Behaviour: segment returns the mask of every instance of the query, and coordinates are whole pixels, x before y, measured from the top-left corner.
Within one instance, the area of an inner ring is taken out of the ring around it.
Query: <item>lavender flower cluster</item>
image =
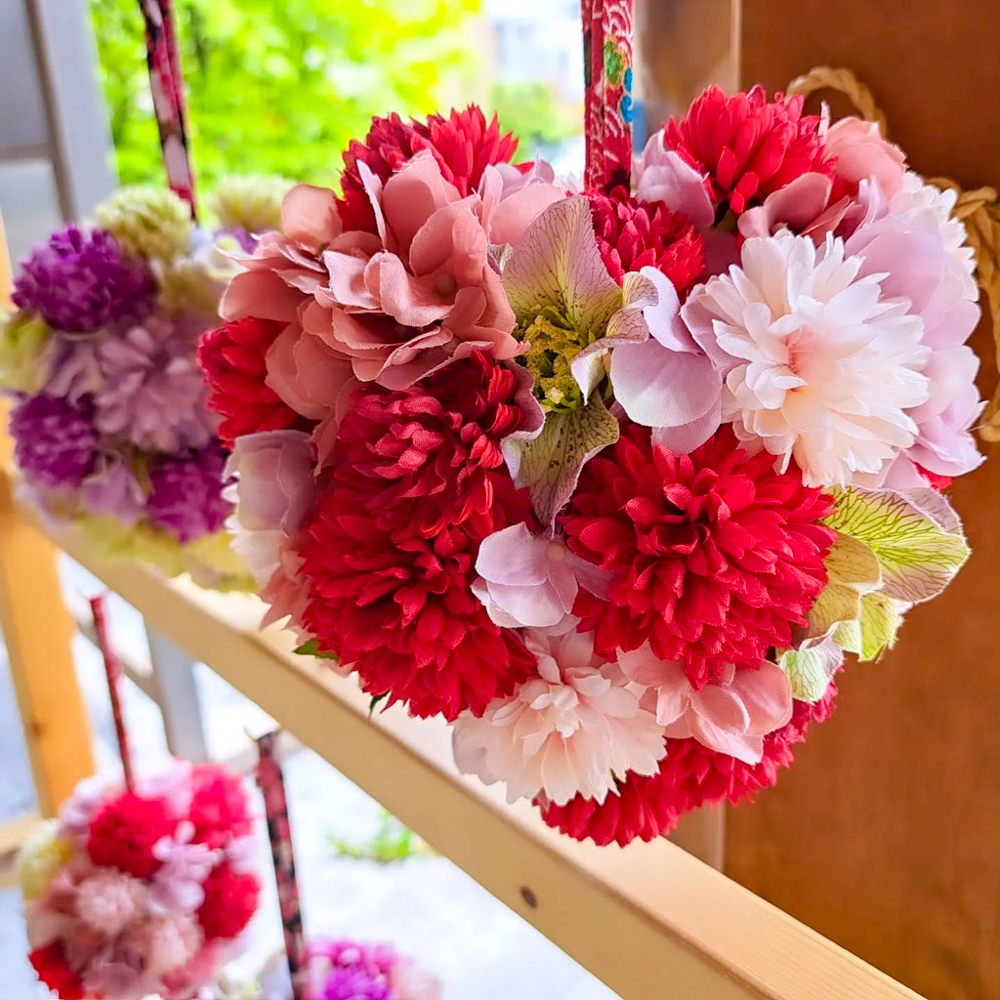
[[[10,419],[16,461],[31,493],[44,508],[71,516],[111,517],[125,526],[145,525],[184,544],[221,530],[231,506],[223,498],[225,453],[216,435],[216,420],[206,408],[206,389],[195,359],[199,335],[217,323],[217,302],[233,266],[218,252],[213,236],[195,229],[184,204],[169,192],[127,189],[97,208],[97,226],[69,225],[32,250],[16,277],[13,300],[18,310],[0,329],[0,383],[16,400]],[[234,243],[240,250],[250,237],[243,229]]]

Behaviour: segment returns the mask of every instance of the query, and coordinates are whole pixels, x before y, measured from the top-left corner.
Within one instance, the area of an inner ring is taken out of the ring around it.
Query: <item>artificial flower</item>
[[[20,311],[4,323],[0,313],[0,384],[20,393],[33,394],[41,392],[47,380],[54,350],[54,339],[53,332],[39,315]]]
[[[643,203],[636,200],[623,188],[616,188],[608,194],[590,193],[589,197],[596,238],[603,262],[616,282],[621,286],[626,272],[639,271],[648,266],[654,268],[669,279],[679,297],[683,298],[701,275],[704,268],[704,248],[702,240],[687,217],[670,210],[662,203]]]
[[[855,116],[846,116],[829,126],[823,139],[826,154],[832,161],[835,176],[855,190],[863,181],[874,181],[883,195],[890,199],[900,191],[906,170],[906,156],[900,148],[882,137],[877,123],[860,119]]]
[[[100,870],[82,881],[76,889],[75,915],[92,930],[109,937],[115,937],[138,916],[145,903],[145,886],[137,878],[112,870]]]
[[[803,482],[812,486],[845,485],[859,474],[876,472],[915,442],[917,427],[907,411],[928,401],[928,381],[921,371],[929,356],[920,320],[907,312],[907,305],[882,294],[879,275],[862,276],[863,259],[847,255],[843,241],[830,236],[818,249],[810,238],[782,232],[773,237],[748,239],[742,249],[741,267],[711,279],[694,292],[682,308],[682,315],[696,341],[724,375],[721,419],[732,424],[738,439],[778,457],[779,468],[786,469],[793,459],[802,471]]]
[[[90,513],[99,516],[112,516],[126,526],[135,524],[145,515],[147,498],[145,489],[134,468],[121,456],[104,451],[99,454],[95,463],[79,487],[82,506]]]
[[[360,163],[373,176],[384,182],[422,150],[428,150],[433,156],[446,180],[464,197],[477,190],[486,168],[491,165],[510,162],[518,145],[512,134],[502,134],[495,116],[489,123],[480,108],[473,105],[463,111],[452,111],[448,117],[433,115],[424,123],[413,120],[405,122],[395,113],[387,118],[375,118],[364,141],[353,140],[344,156],[345,167],[341,181],[344,196],[338,207],[345,229],[377,233],[376,214],[361,172]]]
[[[167,189],[150,186],[131,186],[119,190],[96,206],[94,214],[97,225],[112,235],[127,256],[146,260],[171,261],[185,253],[195,232],[189,205],[175,193]]]
[[[168,457],[156,464],[149,472],[151,490],[147,503],[147,513],[152,524],[171,531],[182,544],[220,531],[231,511],[231,504],[223,497],[225,456],[217,446],[210,446],[182,457]]]
[[[574,611],[588,628],[595,628],[598,651],[612,657],[616,650],[636,650],[648,641],[660,660],[681,662],[696,688],[736,667],[757,668],[771,647],[789,645],[792,625],[801,624],[827,579],[823,560],[836,535],[821,523],[833,500],[819,490],[803,486],[794,475],[777,473],[765,452],[748,457],[726,429],[691,454],[676,454],[651,442],[649,430],[633,425],[624,427],[617,445],[587,463],[577,492],[559,521],[572,551],[612,574],[606,599],[581,589]]]
[[[216,423],[205,407],[206,390],[193,354],[197,336],[205,326],[196,317],[151,315],[141,324],[131,327],[120,337],[108,338],[98,347],[97,355],[103,388],[95,397],[96,426],[105,435],[123,438],[148,451],[177,452],[187,448],[202,448],[211,440]]]
[[[764,737],[787,724],[792,714],[792,691],[787,675],[775,664],[764,660],[756,670],[727,668],[700,689],[693,688],[682,665],[677,661],[664,662],[654,655],[649,644],[645,644],[634,651],[620,651],[618,658],[620,668],[628,679],[656,693],[656,722],[664,728],[664,734],[673,739],[693,738],[710,749],[752,765],[762,761]]]
[[[256,177],[228,176],[219,179],[210,195],[209,208],[218,220],[224,232],[231,233],[238,232],[257,235],[280,228],[281,201],[293,183],[277,176]]]
[[[57,397],[41,394],[24,398],[10,413],[9,431],[15,442],[15,460],[32,484],[53,489],[71,489],[79,486],[93,468],[98,456],[98,435],[93,422],[93,407],[89,399],[81,400],[77,406]]]
[[[426,716],[440,713],[452,720],[466,707],[479,716],[495,697],[509,694],[532,671],[532,658],[516,635],[495,625],[470,590],[477,542],[460,527],[446,526],[436,536],[426,537],[416,525],[390,533],[359,513],[366,498],[339,487],[318,500],[301,552],[302,572],[310,587],[310,599],[302,621],[323,651],[335,654],[346,665],[353,665],[365,690],[372,695],[389,695],[389,702],[406,701],[412,715]],[[507,505],[499,505],[491,514],[497,526],[503,526]]]
[[[524,396],[531,396],[523,371],[498,364],[483,352],[476,352],[431,375],[416,385],[393,391],[377,385],[360,386],[351,396],[349,408],[339,426],[332,462],[334,478],[364,497],[361,509],[376,525],[390,530],[399,525],[411,525],[431,536],[447,525],[458,526],[473,518],[488,525],[476,533],[489,533],[493,508],[513,491],[500,446],[503,440],[523,427],[527,419]]]
[[[629,775],[618,785],[617,794],[607,796],[602,804],[579,795],[563,807],[539,798],[543,821],[577,840],[591,839],[600,846],[615,843],[624,846],[636,839],[647,841],[671,834],[683,815],[692,809],[725,801],[735,804],[754,797],[757,792],[775,784],[779,770],[793,762],[793,746],[803,741],[811,724],[824,721],[832,713],[837,686],[831,685],[824,698],[814,705],[796,700],[790,722],[764,738],[763,757],[759,764],[751,765],[705,747],[695,739],[667,740],[667,750],[657,774],[650,777]]]
[[[56,874],[67,862],[72,851],[72,844],[69,839],[61,835],[58,822],[50,821],[40,824],[22,845],[16,860],[17,883],[25,902],[31,902],[42,896],[49,888]]]
[[[155,285],[151,270],[145,261],[125,259],[119,244],[111,234],[101,229],[86,231],[73,224],[51,235],[47,243],[36,246],[22,264],[14,282],[13,301],[20,309],[36,313],[53,329],[75,333],[91,333],[127,317],[134,321],[142,318],[152,307]]]
[[[234,536],[233,544],[262,585],[266,585],[278,568],[283,545],[291,541],[303,525],[313,503],[315,451],[306,433],[294,430],[277,430],[238,437],[226,467],[226,475],[231,484],[224,496],[233,503],[234,514],[228,525]]]
[[[561,540],[532,534],[524,522],[494,532],[481,542],[475,565],[478,576],[471,586],[472,592],[482,601],[492,621],[505,628],[533,627],[537,628],[558,626],[565,622],[572,611],[582,578],[591,593],[604,594],[607,584],[606,575],[570,551]]]
[[[95,865],[112,868],[141,879],[150,879],[162,864],[154,852],[154,846],[163,838],[171,835],[177,827],[177,819],[160,799],[146,798],[133,793],[127,793],[106,804],[94,817],[90,826],[87,842],[87,854]]]
[[[280,430],[294,426],[300,419],[299,414],[286,404],[266,382],[267,369],[264,357],[282,329],[281,325],[271,321],[246,317],[210,331],[201,337],[198,348],[198,362],[209,386],[208,406],[223,418],[218,428],[219,437],[229,448],[241,436],[263,431]]]
[[[256,911],[261,888],[259,880],[252,874],[236,871],[230,864],[224,863],[215,868],[208,876],[203,885],[204,901],[198,911],[198,920],[207,940],[235,938],[243,931]]]
[[[639,696],[629,688],[618,668],[595,653],[593,635],[571,629],[525,631],[526,648],[536,657],[538,675],[522,683],[511,696],[491,702],[481,718],[466,713],[457,718],[453,731],[454,752],[460,771],[477,774],[485,783],[506,782],[508,802],[544,793],[548,801],[563,805],[578,794],[602,802],[615,788],[616,776],[628,773],[654,775],[665,748],[662,729],[652,712],[641,707]]]
[[[750,204],[787,184],[801,174],[810,171],[832,173],[833,166],[823,147],[819,132],[820,118],[802,113],[804,98],[797,96],[787,98],[780,94],[770,103],[763,88],[757,85],[748,92],[727,96],[718,86],[711,86],[696,99],[685,116],[678,121],[671,118],[664,131],[664,146],[677,152],[690,166],[706,175],[706,188],[715,202],[725,204],[738,215]]]

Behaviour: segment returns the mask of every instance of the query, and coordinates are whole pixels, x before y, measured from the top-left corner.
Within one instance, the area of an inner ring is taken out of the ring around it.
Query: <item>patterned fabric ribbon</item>
[[[194,183],[189,151],[183,80],[174,22],[173,0],[138,0],[145,24],[147,59],[153,101],[164,164],[170,188],[190,205],[192,217],[196,218]]]
[[[130,791],[134,789],[134,781],[130,743],[120,696],[121,670],[119,661],[111,645],[108,634],[105,607],[105,599],[102,594],[89,599],[92,613],[97,645],[103,659],[113,719],[126,788]]]
[[[293,992],[293,1000],[304,1000],[306,946],[284,780],[277,753],[278,730],[258,737],[258,763],[256,773],[257,784],[263,796],[268,833],[271,848],[289,970]]]
[[[585,185],[588,189],[608,190],[619,184],[628,185],[631,172],[632,144],[632,0],[581,0],[584,45],[586,160]]]

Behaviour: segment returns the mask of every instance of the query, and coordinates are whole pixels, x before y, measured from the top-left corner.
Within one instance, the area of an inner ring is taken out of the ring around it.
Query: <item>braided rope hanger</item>
[[[951,178],[929,178],[928,182],[943,190],[952,190],[958,194],[952,215],[964,224],[975,255],[977,282],[988,299],[998,370],[1000,370],[1000,198],[996,189],[987,186],[965,191]],[[883,137],[887,137],[887,120],[870,91],[849,69],[821,66],[813,69],[789,83],[786,93],[807,96],[820,90],[832,90],[847,96],[865,119],[876,123]],[[978,428],[981,438],[988,442],[1000,442],[1000,384],[998,384]]]

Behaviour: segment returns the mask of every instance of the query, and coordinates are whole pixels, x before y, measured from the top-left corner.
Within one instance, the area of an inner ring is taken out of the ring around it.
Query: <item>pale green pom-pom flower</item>
[[[229,176],[219,181],[208,201],[209,207],[218,219],[223,228],[242,229],[253,234],[279,229],[281,220],[280,213],[282,200],[293,183],[285,178],[270,176]]]
[[[187,203],[170,190],[147,186],[134,186],[124,188],[99,204],[94,213],[97,225],[113,234],[126,255],[159,260],[171,260],[185,253],[188,249],[194,226]]]
[[[52,346],[51,339],[52,331],[39,315],[28,312],[18,312],[6,318],[0,313],[0,386],[30,394],[39,393],[48,376],[47,355],[51,354]]]
[[[73,846],[71,842],[58,836],[58,822],[49,821],[39,826],[23,845],[18,855],[16,866],[18,882],[24,899],[27,902],[40,898],[48,889],[56,875],[67,863],[72,853]]]

